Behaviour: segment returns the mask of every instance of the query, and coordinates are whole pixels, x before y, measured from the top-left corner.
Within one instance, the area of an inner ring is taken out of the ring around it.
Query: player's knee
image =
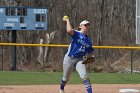
[[[87,74],[83,76],[85,77],[82,78],[82,81],[87,80],[89,80],[89,78]]]

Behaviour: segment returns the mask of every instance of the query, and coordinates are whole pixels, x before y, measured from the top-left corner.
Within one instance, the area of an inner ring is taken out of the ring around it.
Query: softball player
[[[86,71],[86,67],[85,64],[82,64],[83,60],[83,56],[92,56],[92,54],[94,50],[92,47],[92,44],[88,36],[87,35],[87,34],[89,27],[90,24],[89,21],[85,20],[81,22],[79,26],[80,30],[79,31],[77,30],[73,30],[69,20],[69,18],[63,18],[63,21],[67,22],[66,23],[66,29],[67,33],[71,36],[72,40],[71,44],[70,45],[66,54],[65,55],[63,63],[63,77],[61,81],[60,82],[60,93],[65,93],[64,90],[64,88],[66,84],[69,80],[74,66],[75,68],[76,66],[76,71],[77,71],[84,84],[87,91],[87,93],[92,93],[92,87]]]

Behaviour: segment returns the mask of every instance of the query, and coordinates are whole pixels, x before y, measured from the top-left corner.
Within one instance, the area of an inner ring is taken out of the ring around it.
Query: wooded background
[[[31,7],[44,7],[48,9],[48,30],[46,31],[17,31],[17,43],[29,43],[36,44],[40,43],[61,44],[70,44],[71,39],[70,37],[66,32],[65,28],[65,24],[62,20],[62,19],[64,15],[69,15],[72,26],[76,29],[79,25],[80,22],[85,19],[90,21],[89,22],[91,23],[90,30],[88,34],[92,41],[94,46],[102,46],[106,45],[111,46],[124,46],[135,45],[135,25],[136,1],[134,0],[20,0],[20,6]],[[18,70],[31,71],[39,71],[43,69],[43,70],[50,71],[62,71],[62,65],[63,59],[66,49],[67,48],[49,47],[24,47],[21,46],[17,47],[17,68]],[[92,70],[95,69],[92,67],[98,66],[102,66],[103,69],[107,71],[111,71],[112,69],[111,65],[122,58],[123,56],[131,54],[130,53],[130,51],[125,49],[95,49],[96,62],[92,65],[88,65],[87,67]],[[1,46],[1,51],[0,53],[1,57],[1,61],[3,58],[4,64],[4,69],[6,70],[10,70],[11,66],[11,60],[10,62],[11,56],[11,47],[9,46]],[[0,31],[0,41],[6,43],[11,42],[11,31]],[[12,6],[13,5],[10,1],[6,4],[5,0],[1,0],[0,3],[1,6],[8,6],[6,5]],[[44,66],[42,69],[42,65]],[[129,57],[128,60],[130,61]],[[4,51],[4,53],[1,52]]]

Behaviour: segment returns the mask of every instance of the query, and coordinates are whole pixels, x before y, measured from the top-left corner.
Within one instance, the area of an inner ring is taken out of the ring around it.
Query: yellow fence
[[[58,44],[28,44],[14,43],[0,43],[0,46],[41,46],[54,47],[67,47],[70,45]],[[93,48],[104,49],[108,48],[109,49],[140,49],[140,46],[93,46]]]
[[[131,51],[131,65],[130,63],[131,67],[131,74],[133,71],[133,50],[136,49],[140,49],[140,46],[93,46],[93,48],[100,49],[130,49]],[[70,45],[58,44],[30,44],[16,43],[0,43],[0,46],[30,46],[35,47],[39,46],[48,47],[67,47]],[[15,59],[13,59],[13,64],[14,63],[13,65],[14,69],[12,70],[16,70],[16,63],[15,64],[14,62],[16,62],[15,60],[17,59],[15,57],[12,57],[15,58]],[[3,66],[2,69],[3,71]]]

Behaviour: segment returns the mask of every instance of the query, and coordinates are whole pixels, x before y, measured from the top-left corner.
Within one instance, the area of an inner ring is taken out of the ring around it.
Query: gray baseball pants
[[[74,68],[75,67],[76,67],[76,71],[77,71],[81,79],[84,79],[86,77],[87,79],[88,76],[86,71],[86,67],[85,64],[82,64],[83,60],[83,59],[72,58],[67,55],[69,54],[65,54],[64,60],[63,63],[63,81],[68,82],[70,78],[72,72]]]

